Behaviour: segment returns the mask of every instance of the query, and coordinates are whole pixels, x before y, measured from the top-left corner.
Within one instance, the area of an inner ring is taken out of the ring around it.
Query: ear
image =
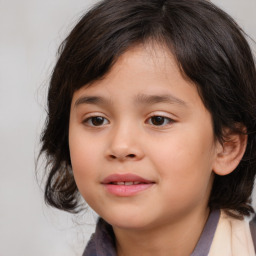
[[[229,131],[231,130],[226,130],[224,131],[224,135],[225,141],[222,143],[218,142],[218,144],[216,148],[216,158],[213,165],[213,170],[216,174],[221,175],[226,175],[234,171],[240,162],[245,152],[247,144],[247,139],[246,130],[245,128],[242,128],[243,133],[236,133]]]

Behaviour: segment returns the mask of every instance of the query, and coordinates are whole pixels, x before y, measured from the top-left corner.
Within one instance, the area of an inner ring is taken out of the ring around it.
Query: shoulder
[[[215,234],[209,255],[210,256],[224,255],[227,256],[241,256],[239,255],[248,256],[255,256],[255,251],[253,241],[253,235],[255,238],[255,234],[251,232],[249,220],[245,219],[241,220],[228,216],[224,211],[221,211],[221,215],[219,221]],[[255,225],[253,229],[255,233]]]
[[[250,229],[251,233],[254,246],[255,250],[255,254],[256,252],[256,214],[253,219],[250,221],[249,226],[250,224]]]
[[[113,231],[112,226],[110,225],[101,218],[100,217],[96,226],[96,230],[94,234],[93,234],[84,251],[83,256],[116,256],[115,245],[115,239]]]
[[[90,239],[88,243],[87,244],[82,256],[97,256],[95,238],[95,234],[93,234]]]

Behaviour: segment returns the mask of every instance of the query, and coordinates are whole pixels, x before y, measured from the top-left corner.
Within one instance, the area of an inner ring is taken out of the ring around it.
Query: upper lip
[[[116,182],[137,182],[149,184],[150,183],[154,183],[153,181],[149,180],[146,179],[134,174],[129,174],[130,173],[126,174],[114,174],[110,175],[103,179],[102,184],[108,184]]]

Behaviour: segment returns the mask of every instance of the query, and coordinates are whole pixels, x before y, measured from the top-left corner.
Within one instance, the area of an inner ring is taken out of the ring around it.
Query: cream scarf
[[[221,210],[221,213],[217,228],[215,233],[211,247],[208,256],[255,256],[254,247],[249,226],[249,221],[245,220],[238,220],[228,216]]]

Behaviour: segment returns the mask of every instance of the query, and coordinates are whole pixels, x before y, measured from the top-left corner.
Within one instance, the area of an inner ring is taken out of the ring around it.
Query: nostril
[[[130,154],[128,155],[127,156],[127,157],[132,158],[136,157],[135,156],[135,154]]]
[[[137,156],[134,154],[130,154],[125,156],[120,156],[110,155],[111,160],[112,159],[115,159],[120,158],[121,159],[130,158],[134,158]]]

